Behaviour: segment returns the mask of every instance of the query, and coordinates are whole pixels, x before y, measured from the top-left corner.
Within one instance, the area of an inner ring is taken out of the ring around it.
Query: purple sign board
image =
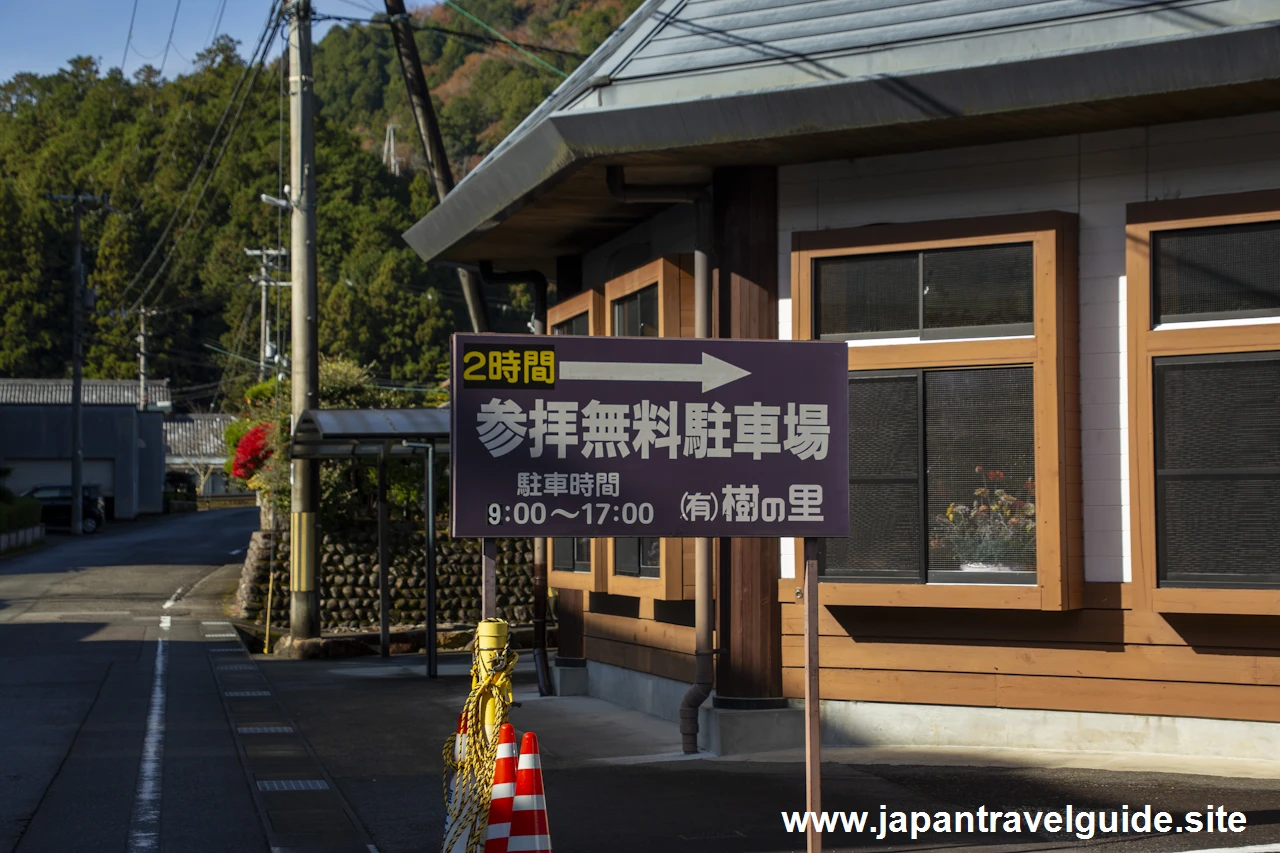
[[[456,334],[452,346],[452,534],[461,537],[534,536],[569,537],[709,537],[848,536],[849,524],[847,350],[844,343],[697,339]]]

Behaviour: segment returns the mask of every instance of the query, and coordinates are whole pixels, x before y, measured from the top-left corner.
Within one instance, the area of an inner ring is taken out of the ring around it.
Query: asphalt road
[[[101,533],[80,538],[55,536],[45,548],[0,560],[0,851],[118,851],[144,848],[189,851],[266,851],[268,845],[226,718],[199,620],[221,618],[218,596],[201,595],[203,582],[226,564],[237,562],[257,521],[256,509],[197,513],[110,524]],[[139,808],[141,768],[156,676],[157,637],[166,636],[166,677],[160,682],[165,706],[161,758],[148,776],[159,783],[143,800],[158,806],[154,814]],[[161,615],[169,615],[172,628],[161,632]]]

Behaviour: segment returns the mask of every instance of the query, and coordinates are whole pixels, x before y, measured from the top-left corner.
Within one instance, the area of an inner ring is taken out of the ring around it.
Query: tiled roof
[[[224,461],[227,455],[224,440],[225,429],[236,418],[232,414],[177,414],[166,418],[164,424],[165,453],[167,461],[174,464],[192,463],[211,464]]]
[[[70,405],[72,382],[68,379],[0,379],[0,404]],[[90,405],[138,405],[139,391],[139,382],[131,380],[87,380],[82,380],[82,403]],[[148,381],[148,402],[152,404],[172,401],[167,379]]]

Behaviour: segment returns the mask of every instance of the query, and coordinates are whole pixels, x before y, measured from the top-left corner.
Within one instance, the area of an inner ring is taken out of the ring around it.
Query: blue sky
[[[65,66],[74,55],[89,55],[98,58],[103,68],[119,67],[124,54],[133,0],[65,0],[59,5],[33,0],[0,0],[0,83],[23,71],[50,74]],[[178,12],[171,48],[163,72],[169,78],[189,70],[195,55],[209,45],[222,0],[138,0],[132,42],[125,67],[129,75],[148,62],[159,68],[176,8]],[[251,51],[271,6],[280,0],[225,0],[219,31],[240,40],[242,56]],[[383,8],[381,0],[314,0],[316,12],[355,17],[371,17],[372,11]],[[332,24],[328,22],[318,22],[314,34],[317,41]],[[279,53],[279,42],[271,54]]]

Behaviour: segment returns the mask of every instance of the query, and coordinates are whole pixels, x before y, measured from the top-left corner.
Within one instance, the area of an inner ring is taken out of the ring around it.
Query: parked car
[[[71,503],[72,489],[70,485],[45,484],[34,486],[21,494],[25,497],[30,497],[42,502],[42,523],[52,527],[71,527]],[[82,532],[87,533],[96,532],[106,520],[106,509],[99,484],[85,484],[83,488],[82,511]]]

